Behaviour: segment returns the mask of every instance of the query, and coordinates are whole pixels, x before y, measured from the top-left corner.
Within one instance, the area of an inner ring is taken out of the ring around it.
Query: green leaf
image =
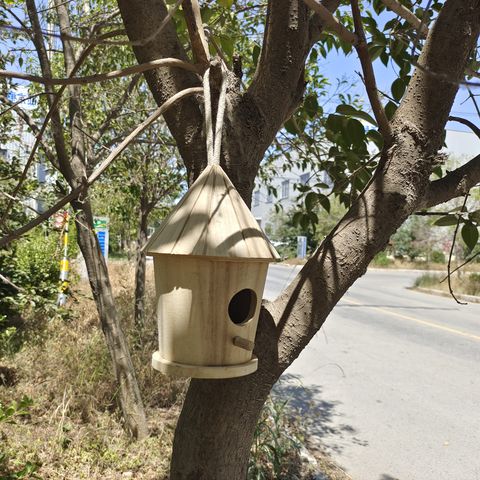
[[[305,200],[305,205],[307,210],[310,211],[312,210],[315,205],[318,201],[318,197],[316,193],[314,192],[310,192],[306,195]]]
[[[380,45],[373,45],[369,47],[369,51],[372,63],[375,60],[384,52],[385,48],[384,46]]]
[[[328,197],[322,194],[318,194],[318,197],[320,205],[328,212],[326,213],[330,213],[330,209],[331,207],[330,202]]]
[[[310,118],[314,118],[316,116],[318,109],[318,102],[316,96],[317,95],[308,95],[305,100],[304,103],[304,107],[307,114]]]
[[[357,145],[363,142],[365,138],[365,129],[361,122],[352,118],[348,120],[347,127],[347,134],[352,143]]]
[[[331,114],[330,116],[329,114],[326,124],[327,128],[334,132],[338,132],[343,130],[344,122],[343,123],[344,118],[341,116],[333,114]]]
[[[466,222],[464,226],[462,227],[461,234],[464,241],[469,250],[472,251],[477,244],[479,236],[478,228],[474,224],[470,222]]]
[[[396,101],[400,101],[404,94],[406,87],[406,83],[402,78],[398,78],[392,83],[391,88],[392,94],[394,98]]]
[[[397,109],[397,105],[394,103],[390,101],[386,104],[385,108],[385,112],[387,116],[388,119],[391,120],[394,114]]]
[[[370,130],[366,133],[366,137],[374,143],[380,151],[382,149],[384,141],[382,135],[376,130]]]
[[[297,135],[299,132],[294,121],[293,120],[292,116],[291,118],[284,123],[284,127],[288,133],[295,135]]]
[[[454,215],[447,215],[440,218],[434,222],[434,225],[439,226],[447,226],[456,225],[458,221],[458,217]]]
[[[220,5],[221,5],[226,8],[231,8],[233,4],[233,0],[219,0]]]
[[[365,112],[357,110],[352,105],[342,104],[337,106],[336,112],[340,113],[344,115],[364,120],[370,123],[375,126],[377,126],[375,119]]]
[[[297,212],[295,212],[294,216],[293,214],[292,223],[296,226],[298,226],[299,225],[301,220],[303,216],[303,213],[299,211]]]

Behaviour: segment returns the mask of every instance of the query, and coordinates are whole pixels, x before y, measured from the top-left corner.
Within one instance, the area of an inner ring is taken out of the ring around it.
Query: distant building
[[[311,171],[303,171],[295,167],[291,170],[286,172],[280,176],[272,177],[270,184],[271,190],[264,185],[257,182],[257,188],[253,191],[252,206],[252,212],[259,224],[264,230],[270,218],[276,211],[275,205],[280,206],[284,211],[288,211],[296,202],[299,192],[297,188],[298,185],[307,185],[322,182],[329,184],[331,183],[325,171],[317,175]],[[276,196],[272,193],[272,189],[276,190]]]
[[[12,161],[17,158],[22,166],[25,164],[32,149],[35,141],[35,137],[26,123],[17,115],[13,112],[15,123],[12,134],[12,140],[0,145],[0,161]],[[24,86],[17,86],[16,88],[9,91],[6,98],[15,103],[24,100],[18,106],[30,113],[38,107],[38,97],[29,98],[28,88]],[[36,155],[40,160],[36,161],[29,172],[29,175],[37,180],[39,184],[43,184],[47,182],[47,170],[46,165],[41,159],[41,153]],[[44,201],[40,198],[26,199],[26,203],[32,208],[39,212],[43,212],[45,209]]]

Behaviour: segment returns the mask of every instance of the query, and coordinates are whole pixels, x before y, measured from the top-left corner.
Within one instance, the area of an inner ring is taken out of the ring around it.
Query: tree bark
[[[89,281],[108,349],[112,362],[113,370],[118,386],[118,398],[127,432],[134,438],[139,439],[145,438],[148,434],[148,429],[142,400],[125,336],[120,326],[107,268],[105,261],[101,252],[93,226],[93,218],[89,201],[76,201],[71,203],[74,208],[78,243],[87,267]]]

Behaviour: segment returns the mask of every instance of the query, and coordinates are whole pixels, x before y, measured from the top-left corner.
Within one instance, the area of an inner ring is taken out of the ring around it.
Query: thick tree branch
[[[261,357],[266,345],[256,342],[260,365],[265,361],[267,369],[276,368],[279,375],[292,362],[320,327],[331,309],[355,280],[364,273],[373,256],[385,247],[391,235],[421,204],[437,150],[441,147],[443,131],[458,88],[449,82],[440,82],[416,68],[405,97],[395,117],[394,142],[392,147],[383,151],[383,159],[373,181],[367,189],[307,263],[294,281],[275,302],[265,304],[265,318],[274,318],[279,336],[278,357]],[[470,53],[478,38],[480,23],[480,1],[470,0],[459,3],[453,0],[447,0],[434,26],[430,32],[418,63],[430,69],[446,73],[450,77],[461,78]]]
[[[137,42],[145,38],[150,38],[153,32],[157,32],[158,25],[163,23],[168,15],[168,11],[163,0],[118,0],[121,13],[130,40],[134,45],[133,50],[139,63],[144,63],[163,58],[172,57],[187,62],[189,60],[178,39],[173,22],[168,20],[161,32],[157,34],[153,40],[145,44],[138,45]],[[203,137],[203,117],[200,106],[195,98],[191,98],[183,102],[175,109],[167,112],[165,119],[170,130],[177,143],[180,152],[185,163],[190,181],[199,175],[206,163],[205,143]],[[192,72],[176,69],[162,69],[145,72],[145,76],[156,102],[160,105],[173,95],[186,88],[197,87],[201,85],[200,77]]]
[[[375,76],[371,59],[368,49],[367,43],[361,17],[358,0],[351,0],[352,12],[356,34],[358,41],[355,46],[363,71],[366,89],[373,112],[381,133],[387,146],[391,145],[392,137],[391,127],[382,104],[379,97]]]
[[[466,195],[471,189],[480,183],[480,155],[478,155],[462,166],[450,172],[443,177],[430,183],[424,198],[418,208],[429,208],[443,203],[455,198]]]

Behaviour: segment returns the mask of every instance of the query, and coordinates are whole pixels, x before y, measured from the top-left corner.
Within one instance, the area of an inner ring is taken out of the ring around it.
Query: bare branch
[[[199,87],[194,87],[179,92],[168,100],[143,122],[132,131],[122,142],[119,146],[115,148],[99,167],[86,179],[84,178],[82,184],[77,187],[42,214],[32,220],[22,227],[1,238],[0,239],[0,248],[4,247],[47,219],[57,211],[68,203],[75,199],[98,179],[101,175],[108,167],[128,146],[136,136],[144,130],[162,115],[173,105],[182,98],[203,92],[203,88]]]
[[[358,42],[354,45],[360,60],[364,76],[366,89],[374,115],[386,145],[390,144],[392,140],[392,134],[391,127],[379,97],[372,63],[368,49],[365,34],[362,23],[358,0],[351,0],[352,13]]]
[[[338,19],[324,6],[319,1],[315,0],[304,0],[304,1],[308,7],[315,11],[321,19],[325,27],[333,32],[337,34],[340,39],[352,45],[356,45],[358,41],[358,36],[350,31],[344,26],[340,23]]]
[[[430,183],[423,200],[418,208],[428,208],[448,201],[466,194],[474,187],[480,183],[480,155],[478,155],[462,166],[450,172],[443,177]]]
[[[205,68],[208,66],[210,59],[208,44],[206,40],[198,0],[184,0],[182,5],[191,43],[192,48],[196,62],[196,63],[201,65]]]
[[[477,136],[480,140],[480,128],[475,125],[474,123],[469,120],[462,118],[463,117],[450,116],[448,120],[453,121],[460,123],[469,127]]]
[[[195,73],[199,73],[198,67],[194,65],[184,61],[172,58],[167,58],[153,61],[102,74],[97,74],[83,77],[65,78],[51,78],[27,74],[22,72],[17,72],[4,70],[0,70],[0,77],[7,78],[16,78],[46,85],[81,85],[100,82],[143,72],[162,67],[172,67],[181,68]]]
[[[9,285],[14,288],[18,291],[24,291],[24,289],[18,286],[14,283],[7,277],[1,274],[0,275],[0,280],[4,283]]]
[[[124,106],[128,98],[131,94],[141,77],[139,74],[133,76],[130,82],[117,104],[114,108],[110,110],[106,118],[102,124],[97,130],[97,131],[92,137],[95,143],[97,143],[109,127],[113,119],[117,118],[121,110]]]

